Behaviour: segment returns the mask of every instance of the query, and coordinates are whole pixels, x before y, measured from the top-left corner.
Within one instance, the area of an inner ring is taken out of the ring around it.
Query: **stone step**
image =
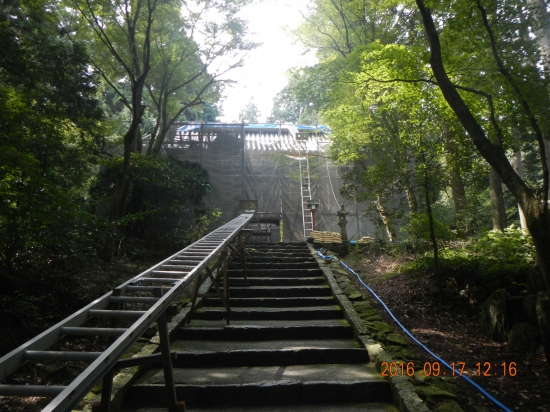
[[[247,248],[252,249],[274,249],[295,250],[299,250],[303,249],[305,250],[309,250],[307,244],[304,242],[288,242],[284,243],[257,243]]]
[[[261,256],[247,257],[246,260],[247,264],[250,263],[267,263],[271,262],[276,263],[294,263],[315,262],[315,258],[311,256],[308,258],[298,257],[300,258],[294,257],[281,257],[265,256]]]
[[[391,400],[390,386],[376,371],[371,364],[352,364],[320,365],[311,365],[211,368],[175,368],[174,375],[178,399],[185,400],[187,405],[215,406],[241,406],[307,403],[346,402],[387,402]],[[165,392],[163,370],[157,369],[147,374],[129,390],[128,398],[133,405],[141,406],[148,405],[163,405],[166,397]]]
[[[391,404],[387,403],[312,403],[310,404],[279,405],[263,406],[229,407],[224,404],[223,411],[226,412],[317,412],[398,412],[397,408]],[[121,412],[166,412],[166,408],[136,407],[138,408],[124,408]],[[207,407],[192,407],[186,407],[186,412],[220,412],[220,407],[215,407],[211,408]]]
[[[283,350],[296,349],[363,349],[357,340],[353,339],[338,339],[298,340],[286,340],[278,340],[240,341],[224,341],[196,340],[188,341],[176,340],[171,343],[171,349],[178,352],[187,351],[194,351],[217,352],[224,350],[231,351],[247,349],[254,350],[274,350],[279,349]]]
[[[304,269],[318,269],[318,264],[316,261],[310,262],[305,262],[300,262],[280,263],[260,262],[262,263],[248,262],[246,264],[247,270],[270,269],[272,270],[287,269],[299,270]],[[236,266],[236,268],[240,268],[240,265]]]
[[[269,278],[276,277],[313,277],[322,276],[322,272],[319,268],[311,269],[304,269],[300,270],[290,269],[260,269],[252,270],[247,267],[247,277],[265,277]],[[243,277],[243,271],[240,269],[228,269],[228,276],[233,277]]]
[[[251,321],[234,320],[227,326],[223,320],[213,321],[194,319],[185,327],[177,328],[176,335],[177,339],[202,340],[238,340],[247,341],[251,340],[312,339],[346,339],[353,337],[353,332],[348,322],[343,319],[288,321],[263,320]]]
[[[253,307],[243,308],[235,307],[231,308],[230,320],[303,320],[326,319],[343,319],[343,310],[338,306],[318,306],[316,307],[282,308],[271,308]],[[193,315],[193,319],[208,320],[222,320],[226,317],[226,312],[225,308],[207,308],[198,309]]]
[[[325,278],[321,276],[315,277],[279,277],[275,278],[263,277],[247,277],[246,283],[243,278],[233,277],[229,279],[229,285],[232,289],[233,287],[256,286],[295,286],[318,285],[326,284],[327,283]]]
[[[312,286],[262,286],[240,287],[232,287],[230,291],[230,298],[251,297],[300,297],[323,296],[331,296],[331,288],[327,285],[314,285]]]
[[[250,249],[252,250],[247,250],[246,255],[247,257],[251,256],[264,257],[304,257],[308,258],[312,256],[311,252],[308,250],[260,250]]]
[[[245,349],[229,351],[223,350],[218,352],[201,350],[197,351],[189,351],[186,347],[184,352],[178,352],[177,357],[173,363],[175,367],[199,368],[216,367],[237,367],[280,366],[318,364],[338,364],[369,363],[368,351],[362,349],[302,348],[296,348],[269,350],[270,349],[259,350]]]
[[[293,307],[316,306],[336,305],[336,299],[332,296],[308,297],[274,297],[276,298],[266,297],[257,298],[253,297],[249,298],[239,298],[232,296],[230,298],[230,308],[243,307],[267,307],[278,308]],[[218,298],[208,298],[203,301],[203,307],[222,307],[222,301]]]

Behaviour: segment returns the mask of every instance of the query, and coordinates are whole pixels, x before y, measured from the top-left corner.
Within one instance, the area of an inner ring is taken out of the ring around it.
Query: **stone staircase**
[[[178,399],[186,401],[187,411],[260,411],[265,412],[288,411],[397,411],[392,405],[390,387],[369,362],[368,354],[354,338],[352,328],[344,317],[321,270],[304,243],[252,245],[248,250],[246,284],[238,264],[229,267],[231,317],[229,327],[224,319],[226,310],[218,298],[205,298],[201,308],[194,313],[191,323],[178,329],[172,347],[177,353],[174,372]],[[162,406],[165,392],[162,368],[148,372],[130,388],[127,398],[128,411],[152,411],[154,407]]]

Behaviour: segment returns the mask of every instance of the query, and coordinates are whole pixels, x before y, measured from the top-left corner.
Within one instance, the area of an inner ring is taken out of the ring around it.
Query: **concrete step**
[[[356,339],[320,339],[316,340],[306,339],[302,339],[290,340],[286,339],[284,340],[269,340],[249,341],[245,342],[241,341],[222,341],[198,340],[188,341],[176,340],[171,343],[171,348],[178,352],[187,351],[193,351],[218,352],[222,350],[226,350],[231,351],[247,349],[254,350],[274,350],[278,349],[282,350],[295,349],[358,349],[362,347]]]
[[[319,268],[311,269],[303,269],[299,270],[291,269],[251,269],[247,267],[247,277],[261,277],[272,278],[279,277],[313,277],[322,276],[322,272]],[[228,276],[233,277],[243,277],[243,271],[240,269],[228,269]]]
[[[189,405],[214,406],[241,406],[333,402],[387,402],[391,400],[391,392],[388,384],[370,364],[320,365],[310,365],[270,366],[226,368],[178,368],[174,370],[174,376],[178,398],[184,400]],[[147,374],[135,385],[130,389],[128,398],[135,405],[163,405],[165,397],[164,378],[162,370],[154,370]]]
[[[261,406],[231,407],[223,406],[223,412],[398,412],[397,408],[391,404],[386,403],[312,403],[310,404],[305,404]],[[166,408],[151,408],[147,407],[143,408],[140,407],[136,408],[124,408],[121,412],[166,412]],[[207,408],[195,407],[187,407],[186,412],[220,412],[220,407]]]
[[[257,298],[253,297],[247,298],[238,298],[232,295],[230,298],[230,302],[231,308],[244,307],[263,307],[282,308],[312,306],[320,306],[335,305],[337,300],[332,296],[308,297],[265,297]],[[208,298],[203,303],[203,307],[223,307],[221,300],[218,298]]]
[[[315,260],[310,254],[310,258],[306,258],[300,257],[301,258],[291,257],[281,257],[265,256],[261,256],[247,257],[246,260],[247,263],[267,263],[271,262],[276,263],[294,263],[315,262]]]
[[[207,321],[194,318],[188,326],[177,328],[176,333],[177,339],[202,340],[235,340],[248,341],[252,340],[311,339],[345,339],[353,337],[353,332],[348,322],[343,319],[331,320],[273,321],[266,320],[258,321],[248,321],[236,320],[227,325],[225,321]]]
[[[314,285],[312,286],[262,286],[240,287],[232,287],[230,291],[230,298],[234,297],[238,298],[243,297],[300,297],[323,296],[331,296],[331,288],[327,285]]]
[[[224,350],[218,352],[194,351],[185,350],[184,352],[178,352],[176,360],[174,362],[175,367],[199,368],[216,367],[243,367],[304,365],[313,364],[342,364],[365,363],[369,362],[368,352],[363,349],[338,349],[318,348],[314,349],[298,348],[289,348],[291,349],[261,350],[256,350],[246,349],[230,351]]]
[[[303,258],[310,258],[312,254],[308,251],[298,252],[276,251],[258,251],[252,250],[248,252],[250,257],[271,257],[284,258],[288,257]]]
[[[261,277],[247,277],[246,283],[243,278],[233,277],[229,279],[229,287],[256,286],[295,286],[318,285],[326,284],[326,280],[323,276],[313,277],[279,277],[275,278]]]
[[[281,263],[271,262],[260,262],[262,263],[248,262],[246,263],[247,269],[253,270],[264,269],[290,269],[294,270],[307,269],[318,269],[318,263],[314,261],[312,262],[305,262],[300,262]],[[239,268],[241,266],[236,266]]]
[[[268,249],[268,250],[272,249],[295,250],[309,250],[305,242],[289,242],[287,243],[257,243],[252,245],[247,248],[250,249],[254,249],[263,250]]]
[[[231,308],[230,320],[303,320],[326,319],[343,319],[343,310],[337,306],[329,306],[278,308],[252,307],[243,308],[235,307]],[[223,320],[226,315],[225,307],[215,308],[207,307],[197,310],[193,315],[193,319],[208,320]]]

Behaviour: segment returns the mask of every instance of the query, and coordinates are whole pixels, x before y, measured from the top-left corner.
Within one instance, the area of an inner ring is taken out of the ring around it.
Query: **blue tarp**
[[[245,124],[244,128],[245,130],[256,129],[275,129],[282,128],[287,129],[286,124],[279,124],[256,123],[252,124]],[[329,130],[327,126],[321,125],[317,126],[303,125],[292,125],[300,132],[312,132],[319,131],[325,133]],[[204,123],[203,126],[210,128],[231,128],[240,129],[242,126],[242,124],[228,124],[208,123]],[[180,132],[195,131],[200,130],[201,124],[190,124],[178,128],[177,130]]]

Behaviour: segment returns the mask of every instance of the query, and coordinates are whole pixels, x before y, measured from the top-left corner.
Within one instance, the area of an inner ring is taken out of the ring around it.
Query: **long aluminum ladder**
[[[182,410],[181,402],[177,400],[173,382],[171,357],[166,326],[166,311],[170,304],[184,288],[206,271],[211,278],[213,269],[226,270],[228,254],[239,255],[244,267],[244,245],[247,240],[242,238],[249,235],[248,230],[242,230],[254,216],[254,211],[245,211],[241,215],[194,243],[121,285],[4,356],[0,360],[0,380],[4,379],[29,361],[41,360],[90,362],[68,386],[26,385],[0,385],[0,396],[43,396],[55,398],[42,410],[48,412],[59,412],[70,411],[103,378],[103,389],[100,411],[108,411],[113,370],[121,365],[128,366],[135,360],[119,360],[153,323],[158,322],[161,351],[157,356],[164,368],[170,412]],[[111,341],[102,352],[73,352],[48,349],[68,335],[79,336],[88,336],[94,339],[98,336],[110,337]],[[110,327],[96,327],[84,325],[92,318],[109,318],[115,320],[130,320],[131,325],[122,327],[113,322]],[[130,309],[132,305],[151,305],[148,309]],[[151,362],[150,358],[142,362]]]
[[[300,179],[301,191],[302,214],[303,226],[303,235],[305,240],[309,237],[313,229],[313,220],[310,207],[311,201],[310,171],[309,166],[309,157],[307,149],[305,151],[305,157],[299,156]]]

